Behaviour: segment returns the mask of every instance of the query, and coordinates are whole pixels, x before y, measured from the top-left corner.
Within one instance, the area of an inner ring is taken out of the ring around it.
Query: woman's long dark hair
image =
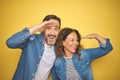
[[[80,34],[76,29],[68,28],[63,28],[62,30],[61,28],[60,34],[59,32],[55,45],[56,50],[55,48],[56,52],[58,58],[59,57],[65,54],[63,43],[64,40],[65,42],[65,40],[70,33],[75,32],[77,34],[78,40],[79,45],[78,46],[76,52],[78,55],[78,59],[80,60],[81,53],[80,52],[83,47],[80,43],[81,39],[81,35]]]

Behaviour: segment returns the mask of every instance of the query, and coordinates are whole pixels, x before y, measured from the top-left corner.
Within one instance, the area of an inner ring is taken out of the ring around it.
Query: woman
[[[108,53],[112,50],[112,46],[110,42],[109,43],[109,39],[105,38],[102,37],[97,34],[92,34],[82,37],[81,36],[77,30],[69,28],[63,28],[60,32],[57,39],[55,46],[56,47],[57,59],[55,61],[54,68],[53,66],[53,71],[52,76],[53,74],[53,80],[93,80],[93,76],[91,66],[91,62],[95,59],[100,57],[103,56]],[[82,46],[81,45],[81,39],[96,39],[98,42],[100,46],[95,48],[85,49],[84,50]]]

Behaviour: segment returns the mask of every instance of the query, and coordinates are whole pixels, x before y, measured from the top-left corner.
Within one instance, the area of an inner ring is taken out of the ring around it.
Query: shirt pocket
[[[80,65],[79,66],[81,70],[85,72],[86,71],[87,71],[90,65],[90,62],[86,60],[81,60]]]
[[[60,80],[64,80],[66,73],[65,71],[58,70],[56,71],[57,73],[56,74],[59,79]]]

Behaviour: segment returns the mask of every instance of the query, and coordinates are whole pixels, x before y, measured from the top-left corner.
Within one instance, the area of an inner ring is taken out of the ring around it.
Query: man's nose
[[[50,34],[53,35],[56,33],[55,30],[51,29],[53,30],[50,30]]]

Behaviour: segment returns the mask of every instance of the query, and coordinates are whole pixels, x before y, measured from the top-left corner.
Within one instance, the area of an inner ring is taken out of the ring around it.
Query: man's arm
[[[43,32],[48,25],[49,25],[49,26],[54,24],[54,20],[50,20],[48,21],[44,21],[43,23],[33,26],[30,28],[29,29],[30,34],[34,34],[34,33],[39,31],[42,32]]]
[[[48,25],[52,25],[54,23],[53,20],[48,20],[50,21],[45,21],[40,24],[30,27],[32,28],[27,28],[22,31],[19,32],[11,36],[6,42],[7,46],[11,48],[24,48],[27,44],[30,36],[31,36],[35,33],[39,31],[42,31],[40,32],[44,31],[44,30],[47,26]]]

